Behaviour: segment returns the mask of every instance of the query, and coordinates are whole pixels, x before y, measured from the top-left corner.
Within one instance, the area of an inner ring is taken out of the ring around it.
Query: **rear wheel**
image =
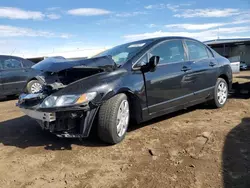
[[[129,102],[126,95],[124,94],[118,94],[105,102],[100,108],[98,119],[98,132],[99,138],[105,142],[112,144],[115,144],[121,142],[124,138],[125,137],[129,122],[130,117]]]
[[[223,107],[226,103],[228,98],[228,85],[226,81],[222,78],[218,78],[215,86],[214,93],[214,99],[211,101],[214,107],[219,108]]]
[[[42,89],[42,84],[37,80],[32,80],[27,84],[26,88],[27,92],[32,94],[35,93],[39,93]]]

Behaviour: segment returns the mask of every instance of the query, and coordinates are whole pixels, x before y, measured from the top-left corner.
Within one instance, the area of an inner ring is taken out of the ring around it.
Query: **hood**
[[[38,70],[44,72],[51,72],[56,73],[67,69],[74,68],[80,69],[83,68],[92,68],[103,69],[104,71],[112,69],[113,71],[116,67],[116,65],[111,56],[101,56],[103,57],[99,57],[81,60],[72,61],[68,61],[63,59],[59,59],[49,58],[44,60],[33,66],[32,67],[33,69]]]
[[[67,94],[82,94],[83,92],[87,92],[96,91],[99,93],[110,91],[110,88],[114,88],[112,86],[118,84],[116,83],[120,82],[122,77],[127,74],[127,70],[125,69],[118,69],[112,72],[103,72],[93,75],[80,79],[66,86],[66,87],[59,90],[55,93],[54,94],[55,96],[59,96]]]

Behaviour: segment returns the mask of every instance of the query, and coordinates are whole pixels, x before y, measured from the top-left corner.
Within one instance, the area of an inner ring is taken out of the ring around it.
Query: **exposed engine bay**
[[[44,90],[46,94],[52,94],[49,92],[63,88],[72,83],[78,80],[97,74],[105,71],[108,72],[115,70],[117,67],[113,59],[109,56],[100,57],[96,58],[80,60],[76,61],[63,61],[61,60],[57,61],[53,59],[51,61],[49,58],[32,67],[33,68],[41,72],[41,74],[36,77],[44,86],[42,93]]]

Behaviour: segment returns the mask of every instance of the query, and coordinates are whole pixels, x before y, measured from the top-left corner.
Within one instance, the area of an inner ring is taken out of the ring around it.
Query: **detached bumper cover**
[[[22,112],[29,116],[30,117],[34,119],[42,121],[51,122],[56,121],[56,117],[55,113],[40,112],[38,111],[26,109],[22,109],[21,107]]]
[[[36,120],[40,125],[43,129],[48,130],[59,137],[76,138],[83,138],[88,137],[94,120],[99,107],[98,106],[94,106],[90,104],[83,106],[64,107],[60,108],[43,109],[39,108],[39,104],[44,100],[39,99],[29,98],[22,98],[17,104],[24,113],[28,116]]]

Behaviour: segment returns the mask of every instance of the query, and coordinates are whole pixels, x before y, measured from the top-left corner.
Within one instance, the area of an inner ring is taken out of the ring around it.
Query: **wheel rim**
[[[125,133],[127,129],[129,121],[129,105],[127,100],[123,100],[120,105],[118,110],[117,119],[117,133],[119,137],[122,137]]]
[[[42,85],[39,83],[34,83],[33,85],[32,83],[31,89],[31,93],[37,93],[41,91],[42,89]]]
[[[217,97],[219,104],[223,105],[226,101],[227,100],[228,92],[227,86],[226,83],[222,82],[220,82],[217,89]]]

